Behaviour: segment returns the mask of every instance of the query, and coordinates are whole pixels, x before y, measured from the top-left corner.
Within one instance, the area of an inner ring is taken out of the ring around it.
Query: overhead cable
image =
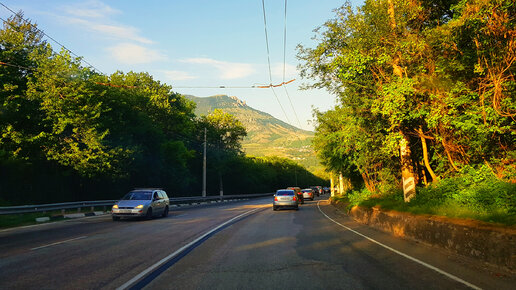
[[[291,81],[285,83],[286,65],[286,50],[287,30],[287,0],[284,1],[285,4],[284,15],[284,34],[283,61],[283,83],[281,84],[287,84],[291,82]],[[296,111],[294,107],[291,99],[286,86],[283,86],[284,89],[289,101],[299,126],[302,127],[301,122],[300,122]]]
[[[0,2],[1,7],[2,6],[18,17],[20,18],[27,23],[47,37],[69,52],[71,54],[78,58],[90,67],[102,74],[104,74],[103,72],[88,62],[82,57],[76,54],[72,51],[56,40],[37,27],[37,26],[31,23],[27,20],[23,18],[20,14],[15,12],[4,4]],[[1,19],[5,22],[3,23],[9,23],[12,27],[12,24],[11,24],[5,20]]]
[[[135,89],[139,87],[137,86],[117,85],[115,84],[99,82],[92,82],[99,85],[114,87],[121,88],[126,88]],[[10,63],[5,63],[7,62],[0,61],[0,66],[4,65],[5,66],[13,67],[18,68],[24,70],[30,71],[34,71],[35,69],[36,68],[31,68]],[[66,82],[53,77],[49,77],[52,79],[61,83],[66,84]]]
[[[266,42],[267,53],[268,69],[269,73],[270,87],[287,121],[290,125],[290,121],[287,114],[286,113],[272,85],[272,75],[270,59],[270,51],[269,46],[267,29],[266,14],[264,0],[262,0],[263,17],[264,21],[265,38]]]

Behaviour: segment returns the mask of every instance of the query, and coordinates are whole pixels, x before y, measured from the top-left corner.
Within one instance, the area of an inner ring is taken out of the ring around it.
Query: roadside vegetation
[[[338,105],[326,112],[315,111],[316,133],[313,144],[327,171],[343,179],[342,197],[354,205],[379,206],[404,211],[458,217],[465,217],[507,224],[516,224],[516,81],[514,75],[516,71],[516,2],[506,0],[482,1],[432,1],[372,0],[355,9],[348,3],[336,10],[336,16],[318,29],[316,38],[319,42],[315,48],[299,47],[298,58],[303,61],[301,74],[313,82],[312,87],[324,88],[337,95]]]
[[[173,90],[171,86],[161,83],[145,72],[116,72],[107,76],[89,67],[82,66],[80,59],[72,57],[67,51],[54,52],[34,23],[25,22],[21,13],[6,20],[0,33],[0,206],[119,198],[134,187],[162,187],[171,197],[201,195],[204,133],[206,129],[207,147],[207,190],[209,195],[218,195],[222,186],[225,194],[234,194],[271,192],[278,188],[294,185],[297,176],[303,176],[299,184],[320,184],[324,181],[310,173],[303,167],[287,159],[245,157],[241,149],[241,141],[247,133],[241,122],[231,115],[217,109],[199,118],[194,115],[195,104]]]

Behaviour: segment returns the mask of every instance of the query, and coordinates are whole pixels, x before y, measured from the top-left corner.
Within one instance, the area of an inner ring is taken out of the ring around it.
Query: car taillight
[[[274,200],[274,201],[278,201],[278,199],[275,195]]]
[[[295,202],[297,200],[296,196],[294,196],[293,199]]]

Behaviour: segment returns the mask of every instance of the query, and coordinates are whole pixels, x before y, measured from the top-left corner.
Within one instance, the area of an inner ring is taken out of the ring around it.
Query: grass
[[[62,215],[62,211],[50,211],[43,213],[44,212],[34,213],[17,214],[7,215],[0,215],[0,229],[31,225],[44,223],[48,222],[36,222],[36,218],[43,217],[49,217],[51,218],[49,222],[53,222],[62,220],[66,219]],[[64,214],[68,214],[79,213],[76,209],[66,210]],[[81,210],[81,213],[87,213],[92,212],[89,207]],[[93,211],[102,211],[105,209],[102,207],[96,207]]]
[[[336,199],[349,203],[349,207],[356,205],[367,207],[381,206],[381,208],[416,214],[425,214],[455,218],[462,218],[471,219],[510,226],[516,225],[516,184],[512,182],[501,180],[479,170],[476,170],[459,176],[439,181],[427,187],[418,187],[416,197],[409,202],[403,202],[403,194],[401,190],[392,190],[388,192],[372,194],[365,189],[348,192],[345,197],[337,197]]]

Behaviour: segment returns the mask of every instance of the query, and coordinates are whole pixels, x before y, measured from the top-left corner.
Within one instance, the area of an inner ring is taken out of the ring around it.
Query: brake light
[[[295,195],[293,198],[293,201],[296,201],[297,199]]]
[[[275,195],[274,200],[274,201],[278,201],[278,199]]]

